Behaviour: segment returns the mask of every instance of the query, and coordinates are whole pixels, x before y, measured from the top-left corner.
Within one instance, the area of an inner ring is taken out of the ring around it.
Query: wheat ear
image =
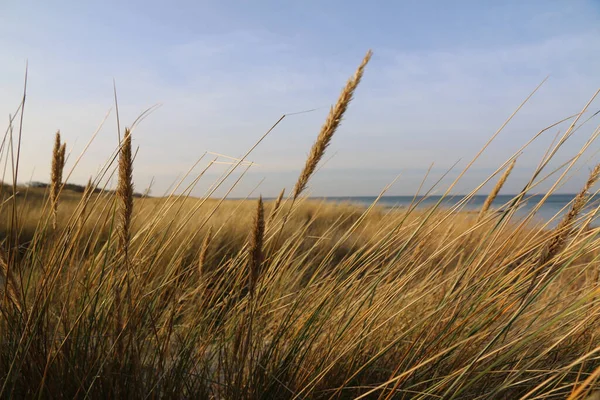
[[[305,165],[298,179],[294,188],[292,197],[294,201],[305,189],[309,180],[330,143],[335,132],[339,127],[356,88],[360,82],[365,68],[373,53],[369,50],[362,61],[355,73],[348,81],[341,93],[335,106],[331,108],[327,118],[310,152]]]
[[[572,226],[577,217],[587,203],[588,193],[589,189],[594,185],[600,176],[600,164],[597,164],[590,174],[586,183],[582,189],[577,195],[573,201],[571,208],[554,230],[551,238],[544,247],[539,258],[539,265],[542,265],[546,263],[556,256],[563,248],[572,231]]]
[[[511,163],[500,178],[493,189],[487,197],[480,211],[478,218],[478,222],[482,220],[489,210],[493,202],[496,198],[509,176],[513,169],[516,162],[516,159],[511,162]]]
[[[62,186],[63,178],[63,173],[65,165],[66,145],[67,144],[63,142],[61,145],[59,153],[59,160],[60,164],[59,173],[59,182]]]
[[[129,129],[125,129],[125,135],[121,146],[119,162],[119,169],[117,195],[120,201],[119,216],[119,231],[118,229],[120,250],[124,257],[126,265],[128,265],[128,257],[129,253],[131,221],[133,208],[133,193],[132,170],[132,156],[131,133]]]
[[[61,184],[63,160],[61,162],[61,155],[62,151],[60,131],[57,131],[55,137],[55,141],[53,149],[51,167],[50,199],[50,203],[52,216],[52,225],[55,230],[57,222],[58,196],[59,195]]]

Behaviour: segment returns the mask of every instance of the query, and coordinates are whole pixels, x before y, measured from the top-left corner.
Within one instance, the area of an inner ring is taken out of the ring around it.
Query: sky
[[[161,106],[135,127],[132,141],[137,150],[134,168],[135,187],[140,193],[152,183],[152,195],[163,195],[208,151],[240,158],[284,114],[315,110],[287,116],[247,158],[254,163],[229,195],[239,197],[254,195],[275,196],[284,187],[291,190],[332,103],[369,48],[375,52],[342,124],[326,154],[325,163],[308,186],[311,196],[375,196],[399,175],[388,195],[414,195],[433,162],[424,187],[429,187],[458,162],[434,192],[443,191],[504,122],[547,75],[546,82],[467,172],[453,191],[466,194],[484,180],[541,129],[582,109],[600,86],[600,0],[573,1],[334,1],[312,0],[293,2],[271,1],[104,1],[100,2],[4,0],[0,3],[0,109],[7,121],[21,100],[26,61],[28,65],[27,99],[24,112],[19,181],[48,181],[53,136],[59,128],[70,152],[66,167],[71,182],[83,184],[100,170],[119,145],[112,84],[116,82],[121,127],[130,126],[142,111],[156,104]],[[569,126],[564,124],[546,132],[522,154],[502,193],[514,193],[521,189],[556,134]],[[577,192],[592,164],[598,162],[598,146],[593,144],[559,191]],[[583,126],[557,154],[555,166],[575,155],[600,122],[600,115]],[[225,171],[227,164],[212,165],[200,179],[192,194],[202,196]],[[186,187],[215,157],[207,153],[179,188]],[[224,194],[244,171],[239,168],[214,194]],[[108,117],[83,157],[78,157],[109,111]],[[600,101],[594,101],[587,116],[600,109]]]

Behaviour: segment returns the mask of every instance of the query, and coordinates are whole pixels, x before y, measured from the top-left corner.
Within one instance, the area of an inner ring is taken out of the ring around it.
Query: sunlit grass
[[[600,339],[597,334],[600,305],[598,229],[591,224],[596,208],[586,208],[597,169],[556,228],[543,229],[514,214],[540,179],[562,181],[566,175],[545,175],[546,160],[542,160],[529,185],[498,213],[488,209],[491,199],[482,212],[466,212],[462,203],[453,208],[419,206],[418,202],[402,209],[327,203],[302,196],[346,108],[360,76],[349,94],[343,94],[328,120],[290,197],[258,203],[258,199],[232,200],[214,198],[212,189],[203,197],[189,196],[195,185],[174,184],[179,194],[156,198],[144,196],[132,198],[126,134],[119,147],[85,194],[63,189],[50,197],[51,189],[3,186],[0,219],[4,241],[0,253],[3,289],[0,325],[0,392],[3,397],[300,399],[313,398],[469,398],[584,398],[598,387]],[[490,177],[499,189],[507,178],[516,153]],[[212,188],[225,187],[228,176],[241,176],[242,158]],[[112,174],[119,176],[118,192],[105,190]],[[575,115],[566,136],[575,129],[580,118]],[[54,187],[65,185],[57,171]]]

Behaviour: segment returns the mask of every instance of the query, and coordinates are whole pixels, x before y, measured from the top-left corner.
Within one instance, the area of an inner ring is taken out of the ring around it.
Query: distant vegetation
[[[66,182],[62,184],[62,191],[70,191],[78,193],[84,193],[86,189],[86,186],[72,183],[66,183]],[[27,184],[27,186],[32,188],[41,189],[45,189],[50,187],[52,185],[49,183],[40,182],[36,181],[33,181]],[[92,192],[96,194],[101,193],[114,193],[114,191],[99,188],[95,187]],[[133,196],[136,197],[142,197],[142,194],[138,193],[134,193]],[[3,184],[4,188],[9,188],[8,185]]]
[[[488,180],[496,184],[479,213],[463,213],[461,206],[417,208],[419,196],[409,208],[391,209],[328,203],[307,199],[309,183],[343,117],[371,57],[368,53],[328,116],[293,189],[265,203],[262,199],[226,200],[211,196],[231,175],[220,177],[203,198],[190,197],[193,186],[175,182],[172,196],[153,198],[133,193],[132,129],[121,132],[121,142],[103,171],[85,186],[64,183],[66,145],[57,132],[48,184],[33,182],[27,187],[2,186],[0,210],[0,275],[3,290],[0,305],[0,398],[42,398],[331,399],[586,399],[599,389],[600,367],[600,231],[591,224],[598,208],[587,208],[600,167],[593,168],[585,184],[554,229],[539,227],[515,218],[515,212],[541,180],[561,181],[574,164],[549,172],[546,166],[567,137],[585,121],[580,113],[563,121],[571,125],[547,153],[527,185],[499,211],[491,212],[492,201],[506,182],[521,150],[503,164]],[[114,191],[102,189],[108,177],[117,174],[119,183]],[[237,175],[244,158],[233,162],[229,173]],[[440,188],[436,185],[418,190],[425,196]],[[597,136],[596,131],[574,162]]]

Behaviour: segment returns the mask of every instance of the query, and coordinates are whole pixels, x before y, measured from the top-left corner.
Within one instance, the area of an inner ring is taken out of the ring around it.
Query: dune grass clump
[[[371,55],[369,51],[331,111],[286,202],[283,189],[275,200],[192,197],[192,189],[223,156],[208,162],[185,188],[182,183],[197,171],[192,168],[165,197],[135,197],[131,132],[127,129],[108,162],[80,193],[71,191],[63,178],[65,148],[57,133],[49,188],[19,187],[20,197],[3,192],[0,207],[0,280],[2,291],[0,306],[0,398],[351,399],[591,399],[600,391],[600,266],[600,230],[594,222],[599,206],[592,195],[600,170],[597,166],[563,215],[558,213],[552,226],[536,222],[536,207],[527,215],[516,213],[539,183],[550,183],[549,196],[561,185],[598,134],[597,129],[582,150],[556,171],[545,157],[522,192],[493,213],[491,208],[523,148],[495,172],[505,170],[480,210],[467,212],[466,204],[493,175],[453,207],[420,207],[420,196],[407,208],[338,204],[307,198],[305,191],[358,86]],[[212,184],[209,194],[220,187],[230,194],[249,167],[244,156]],[[439,181],[425,191],[425,199],[445,182]],[[114,174],[118,177],[116,191],[107,186]],[[555,157],[562,140],[545,154]],[[588,106],[570,123],[569,133],[575,125]],[[229,175],[239,174],[228,188]]]

